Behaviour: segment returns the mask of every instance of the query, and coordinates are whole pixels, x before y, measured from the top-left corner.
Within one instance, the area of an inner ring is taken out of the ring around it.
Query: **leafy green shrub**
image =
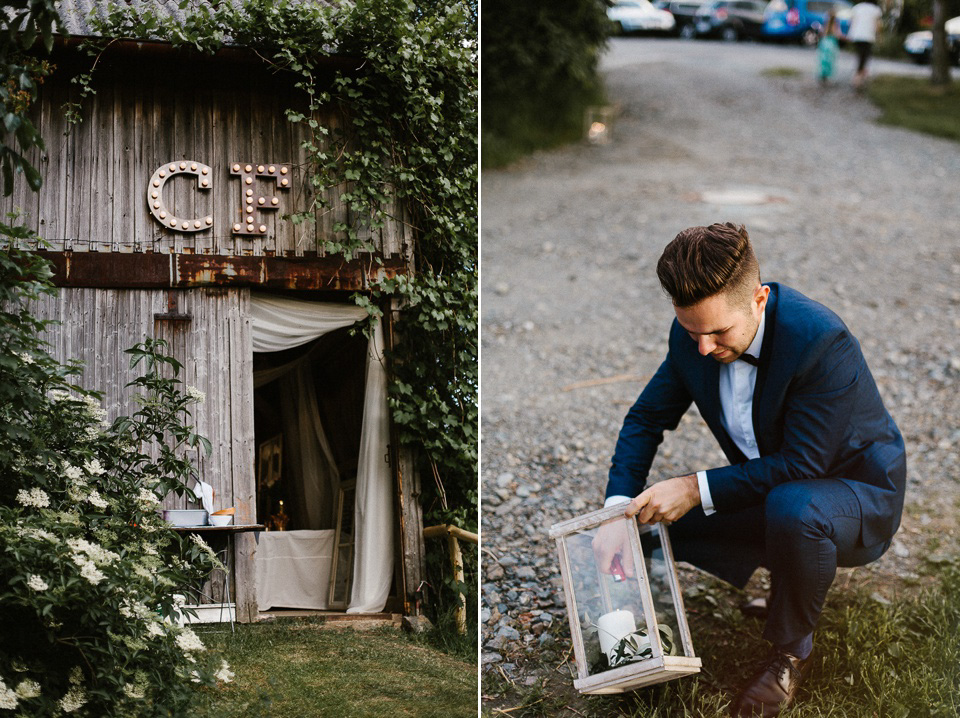
[[[485,0],[480,11],[483,30],[482,59],[482,149],[484,166],[500,166],[534,150],[574,140],[583,136],[583,112],[588,105],[600,103],[604,94],[597,71],[598,58],[611,28],[604,0],[573,0],[518,2],[507,0]]]
[[[157,515],[161,497],[172,491],[183,493],[194,469],[186,454],[209,446],[189,428],[190,406],[201,398],[194,392],[180,392],[179,363],[163,354],[163,342],[149,340],[129,351],[132,366],[143,365],[143,375],[131,384],[141,390],[139,411],[106,427],[98,395],[69,382],[78,367],[61,365],[47,353],[38,335],[46,324],[29,314],[29,301],[50,292],[48,264],[35,255],[9,248],[0,250],[0,471],[0,624],[0,716],[11,710],[22,716],[180,716],[195,694],[193,684],[213,685],[232,676],[226,664],[206,651],[193,630],[177,626],[174,588],[201,580],[215,564],[211,550],[200,541],[181,541]],[[20,231],[2,226],[5,235]]]

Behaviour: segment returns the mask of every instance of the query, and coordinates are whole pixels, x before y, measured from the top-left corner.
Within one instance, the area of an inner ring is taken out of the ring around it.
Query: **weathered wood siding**
[[[327,205],[315,211],[316,221],[295,225],[280,215],[307,210],[315,198],[304,178],[306,131],[286,119],[287,108],[303,108],[302,93],[291,87],[288,76],[250,64],[237,66],[196,57],[190,62],[169,53],[145,58],[105,54],[94,76],[95,95],[83,100],[81,125],[68,126],[63,105],[78,98],[78,87],[68,83],[76,68],[58,70],[43,86],[37,114],[38,129],[47,142],[47,152],[35,157],[45,177],[43,190],[34,194],[21,181],[14,196],[0,202],[2,210],[21,209],[37,232],[57,250],[112,252],[157,252],[297,256],[322,251],[322,241],[336,239],[334,223],[352,224],[356,219],[340,198],[345,186],[320,188]],[[292,190],[277,190],[272,182],[259,179],[254,185],[255,196],[279,197],[279,211],[255,212],[255,224],[268,226],[265,237],[234,236],[231,226],[243,216],[241,179],[229,173],[233,163],[292,165]],[[181,174],[168,180],[162,199],[176,216],[187,218],[213,216],[214,226],[198,232],[182,233],[165,228],[148,212],[147,191],[152,175],[161,165],[192,160],[211,167],[212,190],[199,191],[195,177]],[[397,219],[378,231],[373,244],[385,255],[410,254],[403,223]],[[315,118],[324,125],[335,126],[344,121],[332,108]],[[399,218],[402,214],[394,207],[390,215]]]
[[[206,393],[205,402],[193,408],[196,431],[211,440],[212,455],[195,457],[201,478],[215,488],[217,508],[236,506],[235,523],[255,523],[254,435],[253,422],[252,345],[249,318],[249,291],[244,289],[120,290],[74,288],[60,290],[59,297],[45,297],[34,306],[35,315],[61,322],[50,327],[44,337],[51,345],[51,354],[62,361],[78,359],[86,363],[80,383],[104,392],[103,405],[110,419],[137,411],[134,389],[125,387],[143,368],[131,369],[125,350],[149,336],[169,341],[168,352],[184,365],[181,381]],[[237,610],[241,620],[256,620],[256,606],[252,568],[253,544],[251,536],[237,536],[235,569]],[[154,315],[170,313],[171,299],[176,301],[176,312],[192,316],[189,323],[158,319]],[[186,507],[185,499],[170,496],[165,503],[166,508]]]

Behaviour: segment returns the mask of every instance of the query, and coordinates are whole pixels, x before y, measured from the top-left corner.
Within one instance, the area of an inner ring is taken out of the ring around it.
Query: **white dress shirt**
[[[719,372],[719,395],[721,407],[721,423],[736,446],[741,450],[748,460],[759,457],[752,417],[752,405],[758,367],[738,359],[733,362],[721,365]],[[703,511],[707,516],[715,512],[705,470],[696,473]],[[765,327],[765,311],[761,318],[755,337],[745,353],[759,358]],[[632,497],[613,495],[605,500],[604,506],[630,501]]]

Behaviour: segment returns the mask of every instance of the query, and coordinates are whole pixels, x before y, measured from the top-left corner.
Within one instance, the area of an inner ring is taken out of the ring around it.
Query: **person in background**
[[[853,6],[849,28],[847,34],[847,40],[853,43],[857,57],[857,69],[853,79],[853,87],[859,91],[863,86],[867,76],[867,67],[877,35],[881,27],[882,11],[875,0],[864,0]]]
[[[836,17],[833,8],[829,13],[818,44],[818,78],[822,86],[826,85],[833,75],[838,46]]]

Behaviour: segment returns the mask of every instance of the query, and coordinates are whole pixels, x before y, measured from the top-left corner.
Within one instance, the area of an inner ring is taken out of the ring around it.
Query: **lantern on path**
[[[694,653],[667,531],[663,524],[639,525],[635,518],[625,518],[623,504],[602,509],[553,525],[549,535],[556,540],[578,675],[573,684],[582,693],[601,694],[622,692],[700,672],[701,661]]]

